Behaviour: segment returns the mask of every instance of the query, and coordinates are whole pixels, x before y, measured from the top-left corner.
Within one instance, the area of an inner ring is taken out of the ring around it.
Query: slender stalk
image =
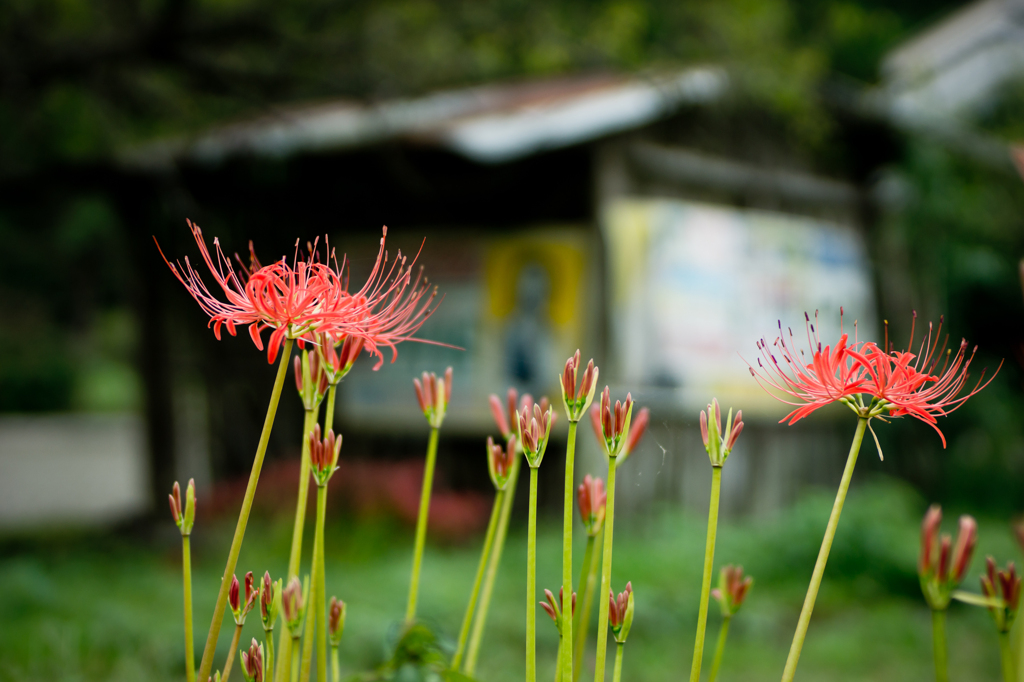
[[[222,673],[221,682],[227,682],[231,672],[236,651],[238,650],[238,646],[243,626],[236,624],[235,631],[232,638],[227,657]]]
[[[578,422],[570,421],[566,453],[563,512],[562,575],[563,604],[562,613],[562,624],[560,630],[561,637],[568,643],[572,643],[573,621],[572,596],[573,592],[572,575],[572,552],[574,493],[574,457]],[[571,644],[569,644],[560,659],[561,679],[568,681],[573,680],[573,660]]]
[[[324,532],[326,512],[327,492],[327,485],[317,487],[317,510],[315,544],[316,581],[317,585],[316,598],[310,605],[318,611],[317,619],[320,624],[316,631],[317,637],[317,680],[327,681],[327,623],[325,577],[325,545]]]
[[[410,623],[415,619],[417,605],[421,564],[425,543],[434,470],[435,469],[438,438],[438,429],[432,426],[429,439],[417,523],[410,588],[405,622]]]
[[[451,669],[457,671],[462,662],[483,578],[491,551],[504,497],[504,491],[498,491],[495,496],[493,505],[473,586],[460,631],[456,650],[451,663]]]
[[[1004,682],[1015,682],[1016,676],[1008,632],[999,632],[999,640],[1002,671]]]
[[[598,593],[599,611],[599,616],[595,665],[595,682],[604,682],[605,676],[606,654],[608,627],[608,615],[609,601],[603,596],[609,594],[611,581],[615,491],[616,477],[616,462],[610,458],[608,472],[604,545],[603,550],[601,588]]]
[[[620,682],[621,676],[622,659],[623,655],[624,643],[618,642],[617,645],[613,673],[613,682]]]
[[[949,682],[948,671],[948,660],[946,634],[945,628],[946,614],[946,610],[932,610],[933,647],[936,682]]]
[[[514,461],[506,489],[493,548],[490,556],[479,605],[475,617],[463,670],[470,678],[474,674],[481,643],[486,624],[488,609],[497,575],[511,517],[521,464],[523,457],[518,454]]]
[[[182,544],[183,583],[184,599],[184,624],[186,672],[188,682],[195,682],[196,678],[194,654],[194,646],[192,600],[191,562],[190,541],[190,535],[182,535]]]
[[[868,421],[866,418],[858,418],[858,422],[838,491],[816,562],[795,633],[782,678],[782,682],[792,682],[809,624],[814,605],[848,490]]]
[[[281,354],[281,358],[271,395],[270,401],[241,508],[221,583],[197,679],[206,681],[210,675],[217,641],[223,622],[228,593],[237,562],[260,473],[268,444],[291,354],[293,340],[286,338]]]
[[[530,467],[530,483],[528,529],[527,575],[526,624],[526,682],[536,682],[536,545],[536,516],[538,469]]]
[[[702,584],[696,635],[690,678],[690,682],[699,682],[705,640],[707,615],[710,596],[710,591],[716,542],[722,468],[718,466],[713,466],[708,522]]]
[[[272,671],[274,671],[274,656],[273,633],[273,629],[265,631],[266,649],[266,654],[264,662],[264,668],[268,677],[272,675]]]
[[[336,393],[338,385],[336,384],[330,385],[328,390],[326,407],[324,429],[325,434],[333,428],[333,424],[335,413],[335,407]]]
[[[302,643],[302,650],[299,682],[308,682],[310,678],[314,638],[317,627],[322,629],[326,628],[326,619],[320,620],[318,625],[319,614],[316,605],[320,596],[318,592],[318,562],[314,559],[318,556],[320,539],[319,535],[314,535],[313,557],[314,557],[311,575],[309,599],[307,603],[306,620],[304,627],[304,635]]]
[[[719,632],[714,656],[708,678],[708,682],[715,682],[718,674],[723,657],[726,642],[728,634],[731,617],[725,617],[722,622]]]
[[[582,668],[582,661],[590,615],[590,602],[594,588],[596,574],[594,570],[596,566],[594,549],[596,545],[597,536],[588,535],[582,564],[580,582],[580,597],[574,618],[573,682],[577,682],[580,676]]]
[[[301,649],[300,644],[301,638],[293,637],[289,639],[290,643],[290,663],[289,674],[285,682],[297,682],[299,677],[300,665],[300,653]]]
[[[275,680],[285,680],[292,662],[293,656],[293,649],[294,643],[293,639],[287,631],[287,627],[284,627],[280,635],[278,645],[280,649],[275,671]]]
[[[332,682],[340,682],[340,664],[339,659],[338,646],[332,646],[331,649],[332,675]]]

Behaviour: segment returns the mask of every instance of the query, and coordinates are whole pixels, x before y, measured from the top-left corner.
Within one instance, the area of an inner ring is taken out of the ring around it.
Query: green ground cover
[[[174,532],[163,537],[34,538],[0,543],[0,681],[183,680],[179,556]],[[878,481],[853,490],[841,523],[800,666],[800,680],[931,680],[930,618],[920,595],[916,574],[919,525],[926,501],[897,483]],[[636,593],[636,617],[625,653],[623,679],[638,682],[680,679],[690,667],[706,521],[700,516],[664,509],[645,516],[617,519],[614,587],[619,591],[631,579]],[[751,596],[734,622],[720,680],[778,680],[831,503],[831,493],[825,490],[774,516],[723,523],[715,563],[741,563],[756,580]],[[328,590],[350,603],[341,660],[349,673],[380,665],[405,607],[412,533],[385,519],[335,518],[327,528]],[[523,677],[525,531],[521,528],[511,533],[477,675],[487,682],[519,681]],[[458,546],[429,546],[424,562],[419,614],[451,643],[457,633],[478,556],[480,539]],[[952,680],[999,680],[996,635],[986,612],[955,604],[949,618],[950,669]],[[197,527],[194,539],[197,652],[206,631],[230,530]],[[238,570],[270,570],[275,577],[284,572],[291,524],[284,513],[278,518],[254,518]],[[965,587],[975,592],[986,553],[1003,562],[1020,557],[1004,519],[980,518],[980,542]],[[541,527],[538,540],[538,587],[555,587],[559,583],[560,529],[554,517]],[[539,678],[554,679],[556,628],[540,613],[538,620]],[[709,660],[720,620],[713,604],[705,660]],[[261,633],[258,618],[250,618],[242,640]],[[226,650],[231,630],[225,625],[218,667]],[[953,530],[958,510],[948,509],[945,527]],[[585,663],[593,668],[592,648]],[[576,557],[583,555],[580,535]]]

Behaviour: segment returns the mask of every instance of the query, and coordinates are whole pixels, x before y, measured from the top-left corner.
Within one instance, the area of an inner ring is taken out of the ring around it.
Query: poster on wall
[[[786,408],[767,397],[750,376],[747,362],[757,363],[756,341],[763,337],[771,344],[778,335],[780,320],[784,330],[790,327],[806,349],[804,314],[819,311],[821,342],[833,343],[839,338],[840,306],[844,307],[844,326],[852,338],[855,320],[864,338],[873,338],[876,326],[870,265],[863,237],[855,228],[794,215],[677,200],[640,198],[611,201],[602,212],[602,225],[607,245],[612,350],[624,383],[647,387],[681,410],[699,409],[714,395],[726,404],[740,405],[746,414],[783,415]]]
[[[365,355],[342,384],[341,415],[368,427],[421,427],[423,419],[417,408],[411,380],[425,370],[440,374],[450,365],[454,373],[452,405],[445,427],[473,431],[492,427],[487,397],[492,393],[503,395],[508,386],[536,395],[557,395],[557,379],[566,358],[582,344],[594,316],[590,307],[596,303],[587,284],[595,275],[588,268],[594,261],[587,239],[593,235],[584,228],[569,226],[544,226],[503,233],[428,233],[420,263],[443,299],[416,336],[435,343],[400,343],[396,357],[385,351],[385,362],[376,372],[369,357]]]

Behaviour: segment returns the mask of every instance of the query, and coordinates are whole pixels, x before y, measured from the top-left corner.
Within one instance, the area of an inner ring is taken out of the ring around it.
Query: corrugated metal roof
[[[371,104],[343,101],[276,109],[260,118],[219,127],[189,140],[166,141],[137,148],[124,155],[124,161],[132,166],[156,168],[180,161],[217,163],[234,156],[286,157],[297,153],[349,149],[399,137],[448,149],[480,163],[498,163],[580,143],[654,122],[683,106],[708,102],[720,96],[728,85],[724,70],[708,67],[696,67],[669,75],[649,76],[588,75],[446,91],[417,98]]]

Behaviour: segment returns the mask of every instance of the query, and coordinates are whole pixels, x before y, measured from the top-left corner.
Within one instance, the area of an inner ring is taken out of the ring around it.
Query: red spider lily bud
[[[617,642],[624,643],[631,627],[634,611],[634,600],[631,582],[628,582],[624,592],[620,593],[617,598],[612,590],[609,590],[609,625]]]
[[[220,671],[215,671],[215,675],[208,677],[208,682],[221,682],[222,679]]]
[[[336,385],[348,374],[357,359],[365,344],[365,340],[361,337],[355,337],[351,335],[345,335],[339,344],[326,335],[321,335],[322,341],[317,348],[322,358],[324,370],[329,384]]]
[[[342,435],[335,436],[333,430],[329,430],[326,436],[321,440],[321,432],[319,424],[316,424],[309,436],[310,446],[309,451],[311,467],[311,472],[318,486],[326,486],[331,477],[337,469],[337,463],[342,445]]]
[[[194,523],[195,509],[195,488],[194,479],[190,479],[186,489],[184,508],[182,504],[179,482],[175,482],[172,488],[172,492],[169,496],[169,500],[170,506],[174,520],[180,531],[182,536],[186,536],[190,535]]]
[[[282,580],[278,579],[276,582],[272,582],[268,570],[263,577],[260,593],[260,609],[263,626],[265,631],[270,632],[273,630],[281,605]]]
[[[753,578],[749,577],[744,578],[742,566],[725,565],[720,571],[718,587],[712,590],[712,596],[719,602],[723,617],[728,618],[735,614],[742,605],[753,583]]]
[[[563,402],[569,422],[578,422],[590,406],[597,383],[599,372],[592,359],[588,363],[578,387],[577,382],[580,359],[580,352],[578,349],[575,354],[566,361],[563,373],[560,378]]]
[[[707,413],[701,412],[700,422],[702,438],[711,463],[714,468],[723,466],[743,429],[742,410],[738,411],[734,422],[732,410],[729,411],[724,433],[721,426],[721,411],[717,399],[713,399],[712,403],[707,406]]]
[[[301,358],[297,355],[293,360],[293,367],[297,389],[304,408],[308,411],[315,409],[320,404],[328,389],[329,385],[327,373],[324,368],[325,363],[320,360],[319,352],[311,352],[304,350],[301,354]],[[316,335],[318,346],[331,343],[325,335]]]
[[[952,570],[949,578],[952,583],[959,584],[964,579],[977,541],[977,523],[970,515],[962,515],[959,521],[959,532],[953,552]]]
[[[253,638],[248,651],[242,650],[240,656],[241,668],[246,682],[264,682],[264,656],[263,645]]]
[[[308,575],[303,585],[294,575],[282,592],[281,599],[281,608],[284,621],[293,639],[301,637],[303,627],[308,595]]]
[[[528,407],[523,408],[516,421],[518,429],[518,437],[530,467],[539,468],[548,443],[551,426],[554,420],[553,409],[549,406],[542,410],[542,405],[546,405],[546,400],[542,399],[541,403],[533,405],[532,415]]]
[[[452,376],[453,372],[452,368],[448,367],[443,378],[439,380],[434,373],[422,373],[422,380],[413,378],[414,386],[419,406],[431,427],[440,428],[445,417],[448,404],[450,400]]]
[[[331,645],[335,647],[339,645],[344,631],[346,612],[346,604],[332,595],[330,600],[328,614],[328,631]]]
[[[919,574],[925,575],[936,569],[934,553],[937,545],[938,531],[942,519],[941,506],[934,504],[929,507],[922,522],[921,541],[921,551],[919,561]]]
[[[926,513],[922,522],[921,539],[921,552],[918,569],[923,595],[930,608],[934,610],[945,610],[955,590],[965,577],[977,539],[977,524],[972,517],[965,515],[959,519],[959,532],[955,545],[948,534],[939,534],[939,528],[942,518],[941,507],[933,504]]]
[[[606,497],[604,482],[601,478],[593,477],[587,474],[577,490],[578,504],[582,520],[589,536],[594,537],[599,533],[605,517]]]
[[[947,534],[943,534],[940,539],[939,556],[937,575],[940,581],[945,581],[948,577],[949,564],[952,547],[952,542],[951,537]]]
[[[610,389],[607,385],[601,395],[600,404],[597,408],[599,420],[592,415],[592,422],[599,441],[607,455],[611,458],[618,458],[624,451],[630,427],[633,404],[631,394],[627,394],[625,402],[616,401],[614,407],[611,403]]]
[[[487,437],[487,458],[489,475],[496,490],[500,491],[505,490],[510,477],[512,466],[515,462],[517,442],[515,436],[511,436],[505,446],[494,443],[493,438]]]
[[[505,409],[501,402],[500,398],[496,394],[491,394],[489,398],[489,403],[492,414],[496,424],[503,436],[510,434],[509,423],[508,419],[505,413]]]
[[[544,589],[546,600],[538,603],[553,620],[561,633],[561,622],[564,603],[564,588],[560,588],[558,600],[556,601],[553,594],[549,589]],[[577,599],[577,594],[573,592],[571,600],[572,615],[575,615],[575,611]]]
[[[645,433],[649,423],[649,409],[645,407],[640,410],[637,416],[632,422],[623,452],[619,459],[624,459],[634,450]]]
[[[981,578],[981,588],[984,596],[992,600],[998,600],[998,604],[990,604],[988,608],[999,631],[1005,633],[1011,630],[1020,603],[1021,585],[1021,578],[1016,572],[1014,562],[1009,562],[1006,569],[998,572],[994,560],[990,555],[986,561],[986,572]]]
[[[254,577],[251,571],[244,576],[244,594],[241,593],[239,582],[236,576],[232,576],[232,582],[229,588],[228,601],[236,624],[240,626],[244,624],[247,616],[255,606],[259,594],[258,590],[254,589]]]

